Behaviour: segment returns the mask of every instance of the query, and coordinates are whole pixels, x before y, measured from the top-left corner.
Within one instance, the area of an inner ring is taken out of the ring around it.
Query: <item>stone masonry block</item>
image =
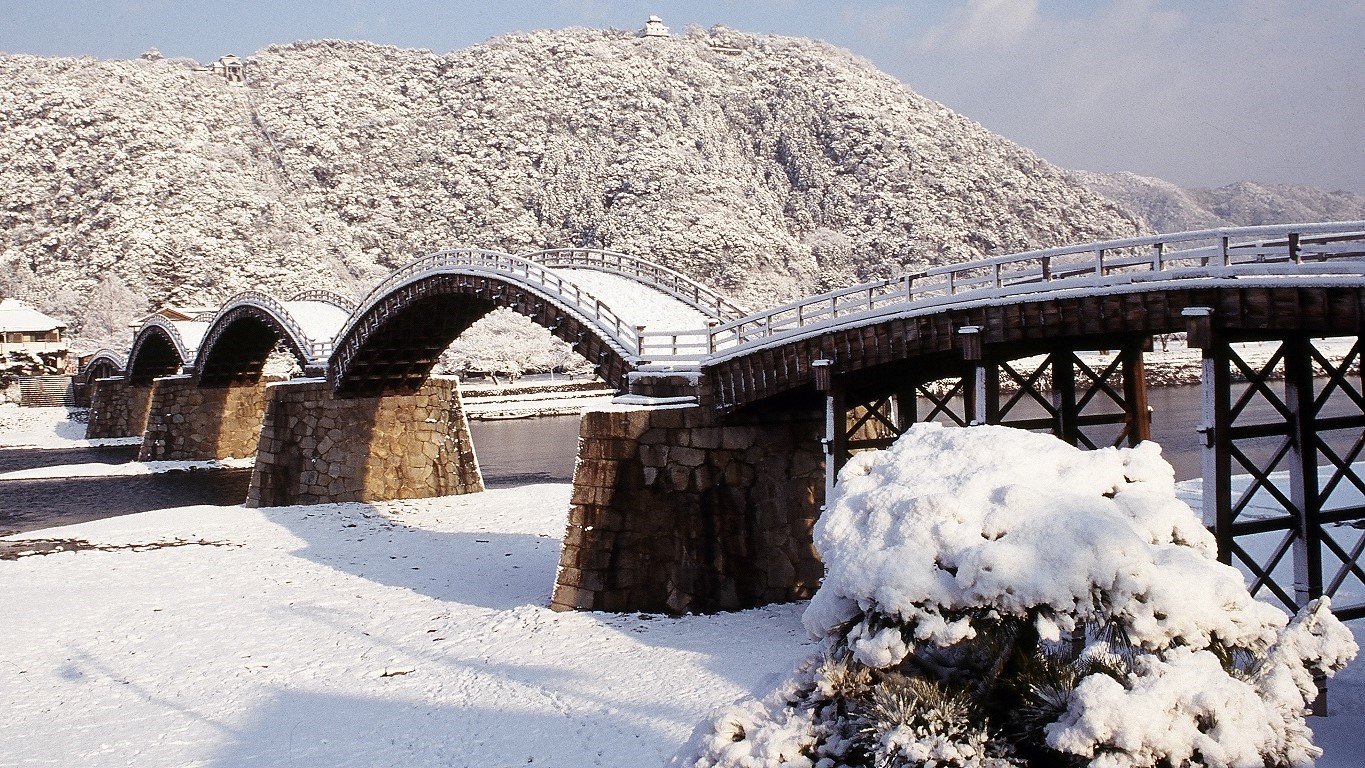
[[[692,430],[691,439],[691,446],[696,448],[705,449],[716,449],[721,447],[723,428],[715,427],[703,427]]]
[[[684,426],[684,412],[692,409],[667,408],[662,408],[648,412],[650,415],[650,422],[653,427],[665,429],[674,428],[680,428]]]
[[[700,449],[685,447],[678,447],[670,450],[669,453],[670,462],[675,463],[684,467],[698,467],[705,463],[706,457],[706,452]]]

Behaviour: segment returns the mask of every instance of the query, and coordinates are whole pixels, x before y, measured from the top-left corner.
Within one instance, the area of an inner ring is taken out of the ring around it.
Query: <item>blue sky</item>
[[[1129,170],[1190,186],[1215,186],[1243,179],[1365,191],[1365,2],[1347,0],[923,0],[917,2],[788,0],[631,2],[627,0],[508,0],[492,3],[415,0],[195,0],[0,0],[0,52],[132,58],[153,46],[169,57],[187,56],[205,63],[228,51],[245,56],[269,44],[321,38],[360,39],[445,52],[513,31],[574,26],[636,28],[653,12],[677,32],[690,23],[817,38],[854,50],[911,87],[1066,167],[1106,171]]]

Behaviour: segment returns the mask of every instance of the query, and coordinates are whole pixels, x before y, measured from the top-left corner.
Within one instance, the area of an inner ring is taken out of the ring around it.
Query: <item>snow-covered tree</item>
[[[915,426],[889,450],[859,454],[841,473],[836,497],[815,531],[828,574],[803,619],[823,647],[770,696],[736,704],[699,728],[674,765],[699,766],[928,766],[1144,768],[1309,766],[1319,752],[1304,721],[1305,706],[1317,695],[1314,673],[1332,675],[1358,650],[1350,633],[1330,612],[1327,600],[1315,602],[1292,619],[1249,595],[1237,570],[1216,561],[1213,537],[1174,492],[1173,473],[1154,444],[1084,453],[1049,436],[998,427],[950,429],[930,424]]]
[[[81,303],[82,307],[77,322],[70,326],[73,345],[85,351],[92,351],[100,348],[125,349],[131,342],[130,325],[146,314],[150,308],[147,300],[130,289],[124,281],[111,271],[102,276]]]
[[[528,372],[571,371],[577,373],[587,367],[587,362],[564,342],[523,316],[505,308],[498,308],[476,322],[450,344],[438,365],[438,372],[463,374],[473,372],[491,374],[495,380],[502,374],[510,383]]]

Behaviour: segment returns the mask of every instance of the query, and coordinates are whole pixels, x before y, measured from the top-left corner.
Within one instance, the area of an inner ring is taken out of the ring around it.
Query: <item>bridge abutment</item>
[[[824,574],[812,542],[812,528],[819,514],[823,493],[822,419],[817,412],[752,415],[741,422],[728,421],[709,406],[618,406],[583,413],[568,527],[551,607],[556,609],[669,612],[731,610],[810,597]]]
[[[326,381],[315,378],[269,384],[258,450],[248,495],[248,505],[257,507],[354,501],[373,501],[471,493],[484,490],[456,379],[432,377],[414,394],[340,399],[334,395]]]
[[[90,408],[86,434],[86,439],[100,439],[134,437],[144,435],[152,392],[152,383],[131,383],[121,376],[95,380],[90,396]]]
[[[196,460],[256,456],[266,404],[267,384],[283,379],[277,376],[262,376],[257,383],[204,387],[191,374],[156,378],[152,387],[143,444],[138,457],[140,461],[163,460]]]

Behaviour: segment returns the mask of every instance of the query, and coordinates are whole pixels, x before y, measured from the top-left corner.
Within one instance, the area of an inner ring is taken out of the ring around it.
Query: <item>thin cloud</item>
[[[1365,123],[1365,69],[1354,53],[1365,30],[1365,12],[1342,0],[1308,4],[1277,2],[1222,3],[1212,12],[1155,0],[1114,0],[1087,14],[1068,17],[1040,11],[1032,1],[1001,13],[1002,0],[977,0],[902,47],[903,62],[913,64],[919,85],[930,95],[1064,166],[1100,170],[1131,170],[1193,186],[1210,186],[1246,179],[1280,183],[1312,183],[1331,188],[1365,189],[1365,147],[1360,126]]]
[[[923,44],[927,49],[946,48],[965,51],[1012,47],[1027,39],[1038,22],[1038,5],[1036,0],[969,0],[967,7],[950,13],[944,21],[926,33]]]

